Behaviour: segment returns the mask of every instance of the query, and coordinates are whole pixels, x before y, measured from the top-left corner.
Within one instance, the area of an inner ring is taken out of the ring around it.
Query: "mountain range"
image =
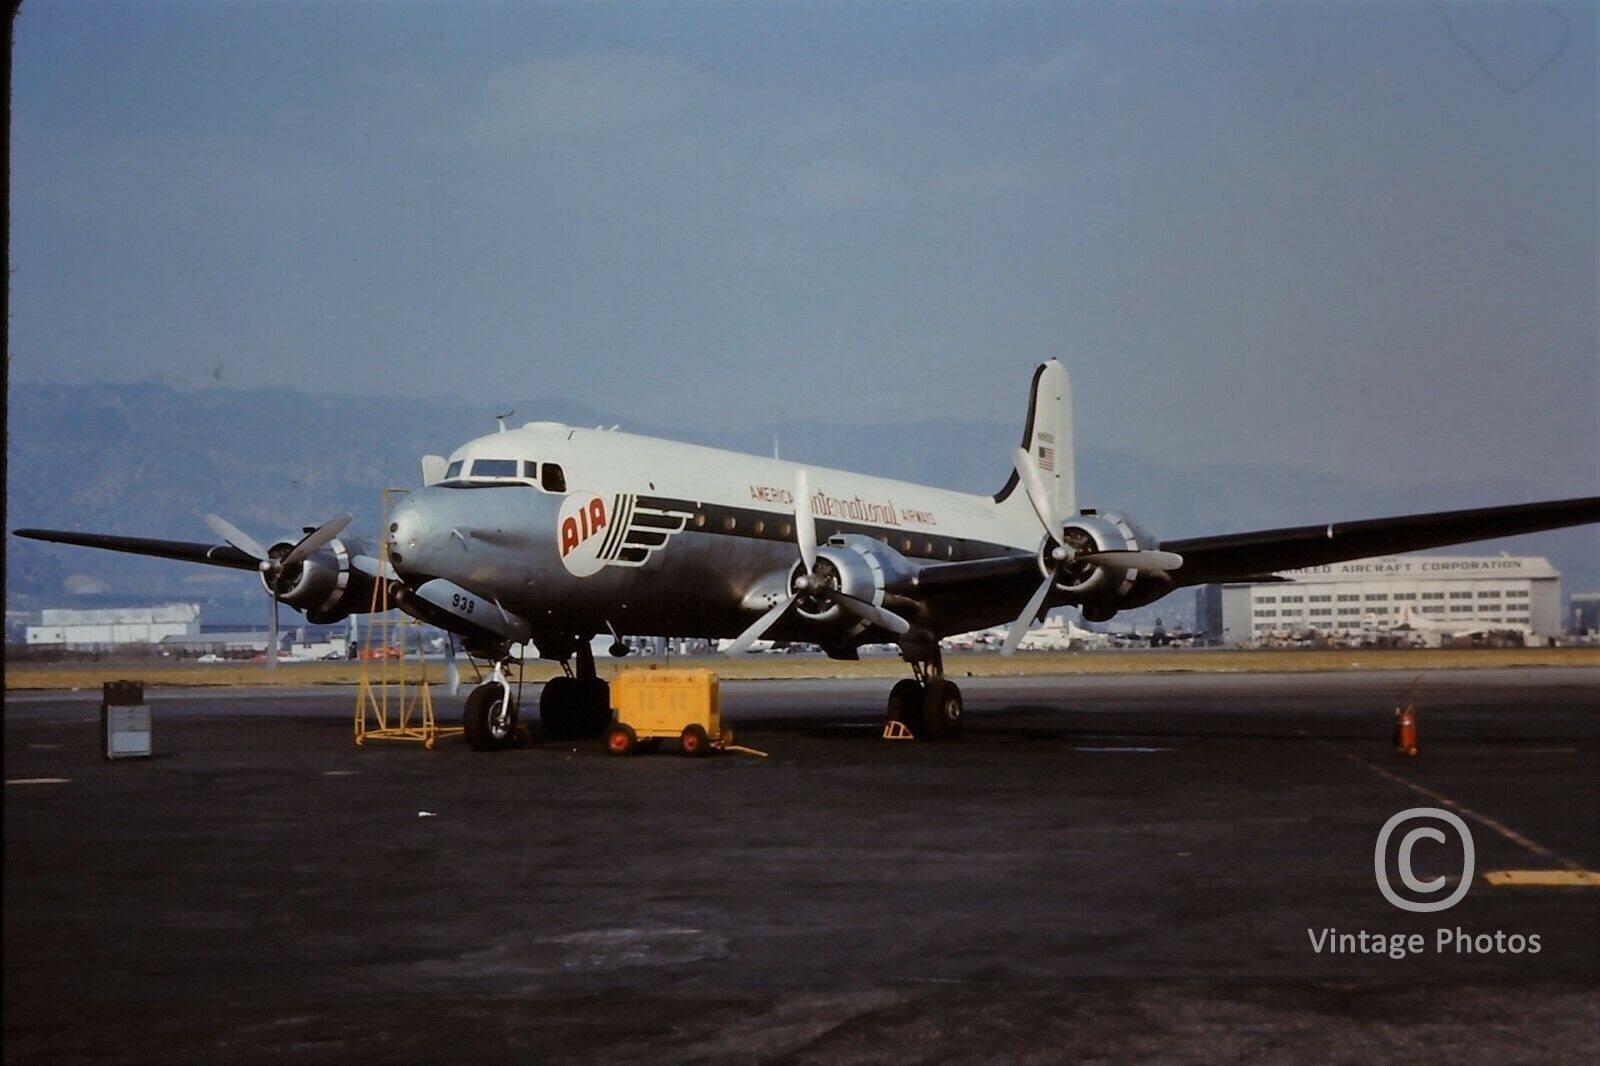
[[[585,426],[603,425],[746,452],[772,454],[775,443],[783,458],[987,494],[1004,484],[1022,425],[1014,425],[956,418],[875,424],[788,421],[757,432],[715,429],[724,412],[636,412],[632,419],[555,397],[520,400],[321,395],[293,388],[179,390],[161,384],[13,385],[9,389],[6,496],[8,529],[31,526],[211,542],[203,516],[214,511],[264,541],[319,522],[343,510],[356,514],[351,532],[374,542],[381,520],[381,490],[418,485],[423,453],[447,454],[465,440],[494,430],[494,414],[513,408],[513,421],[550,420]],[[1078,442],[1079,503],[1130,514],[1148,529],[1170,538],[1541,499],[1536,480],[1479,479],[1462,470],[1431,484],[1396,489],[1363,479],[1359,470],[1341,478],[1260,464],[1170,465]],[[180,601],[216,604],[259,602],[260,587],[246,574],[7,537],[6,609]],[[1455,553],[1545,555],[1563,572],[1564,593],[1600,588],[1600,531],[1587,527],[1457,548]]]

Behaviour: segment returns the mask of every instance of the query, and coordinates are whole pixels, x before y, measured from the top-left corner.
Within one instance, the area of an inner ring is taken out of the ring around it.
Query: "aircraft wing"
[[[251,571],[257,571],[260,565],[256,559],[232,546],[41,529],[21,529],[14,531],[16,536],[42,541],[82,546]]]
[[[1264,574],[1348,560],[1387,555],[1523,533],[1555,529],[1600,521],[1600,496],[1547,502],[1402,516],[1323,525],[1268,530],[1161,542],[1161,549],[1183,555],[1185,565],[1171,575],[1178,586],[1255,579]]]

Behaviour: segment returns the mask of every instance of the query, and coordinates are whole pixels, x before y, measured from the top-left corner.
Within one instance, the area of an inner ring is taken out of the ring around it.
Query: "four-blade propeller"
[[[899,636],[910,631],[911,623],[892,611],[846,594],[819,572],[814,515],[812,511],[806,469],[800,468],[796,473],[794,496],[794,529],[803,569],[792,581],[792,593],[774,605],[734,640],[724,651],[730,656],[744,653],[802,597],[819,597],[829,600],[868,622]]]
[[[205,521],[209,528],[226,542],[257,561],[269,594],[270,609],[268,645],[266,651],[266,661],[269,669],[276,667],[278,650],[278,601],[283,592],[283,579],[314,553],[332,541],[352,520],[352,514],[342,513],[308,533],[285,552],[275,554],[228,521],[214,514],[205,515]]]

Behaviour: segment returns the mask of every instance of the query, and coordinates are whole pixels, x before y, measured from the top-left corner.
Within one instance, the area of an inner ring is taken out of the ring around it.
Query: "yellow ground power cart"
[[[663,739],[677,739],[684,756],[701,757],[714,748],[725,749],[731,744],[732,731],[723,727],[720,714],[718,677],[707,670],[636,669],[623,672],[611,682],[611,693],[617,719],[605,736],[607,750],[613,755],[628,755],[638,751],[654,751]]]

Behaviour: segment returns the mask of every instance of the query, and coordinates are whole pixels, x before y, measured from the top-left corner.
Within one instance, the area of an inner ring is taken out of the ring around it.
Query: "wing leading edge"
[[[1183,555],[1184,566],[1172,575],[1177,586],[1241,580],[1304,567],[1600,522],[1600,496],[1528,504],[1482,508],[1213,536],[1161,542],[1161,549]]]

